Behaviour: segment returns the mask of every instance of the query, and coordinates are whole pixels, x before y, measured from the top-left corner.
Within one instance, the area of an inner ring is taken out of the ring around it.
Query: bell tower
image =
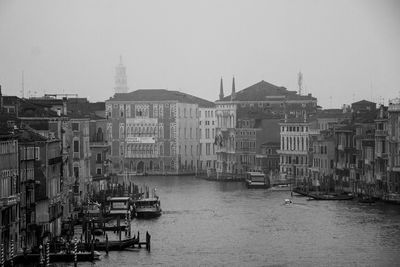
[[[120,61],[119,66],[118,64],[116,68],[115,81],[115,89],[114,87],[115,93],[127,93],[128,91],[127,82],[126,71],[126,67],[123,65],[122,60],[122,56],[120,56]]]

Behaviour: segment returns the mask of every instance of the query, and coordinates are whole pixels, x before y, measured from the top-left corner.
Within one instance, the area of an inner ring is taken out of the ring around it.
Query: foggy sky
[[[313,94],[324,108],[337,107],[344,103],[365,99],[378,102],[400,96],[400,3],[394,0],[288,1],[235,1],[231,0],[165,1],[57,1],[53,0],[43,1],[0,0],[0,82],[4,94],[21,96],[21,73],[24,72],[25,97],[29,95],[49,93],[76,93],[93,101],[104,101],[113,95],[115,69],[121,54],[127,71],[129,89],[164,88],[171,90],[178,90],[213,101],[218,98],[220,77],[224,77],[225,95],[230,94],[233,74],[236,80],[236,89],[240,90],[262,80],[297,91],[297,73],[302,70],[306,92]]]

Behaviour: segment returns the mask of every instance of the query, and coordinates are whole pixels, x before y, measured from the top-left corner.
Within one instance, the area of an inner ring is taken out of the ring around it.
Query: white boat
[[[293,203],[291,199],[285,199],[284,202],[285,205],[289,205]]]

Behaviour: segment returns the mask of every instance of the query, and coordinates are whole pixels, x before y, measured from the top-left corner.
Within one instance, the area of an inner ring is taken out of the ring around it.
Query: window
[[[79,123],[72,123],[72,130],[75,131],[79,131]]]
[[[98,153],[97,156],[96,161],[97,163],[101,163],[102,161],[102,157],[101,153]]]
[[[102,173],[102,169],[101,168],[97,168],[96,170],[96,174],[101,175]]]
[[[74,177],[78,178],[79,176],[79,167],[75,166],[74,169]]]
[[[74,140],[73,146],[74,150],[72,151],[76,152],[79,152],[79,140]]]

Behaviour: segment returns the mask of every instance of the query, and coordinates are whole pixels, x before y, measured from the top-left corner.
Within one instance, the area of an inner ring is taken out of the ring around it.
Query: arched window
[[[99,127],[97,131],[96,138],[98,142],[102,142],[103,140],[103,132],[101,127]]]

